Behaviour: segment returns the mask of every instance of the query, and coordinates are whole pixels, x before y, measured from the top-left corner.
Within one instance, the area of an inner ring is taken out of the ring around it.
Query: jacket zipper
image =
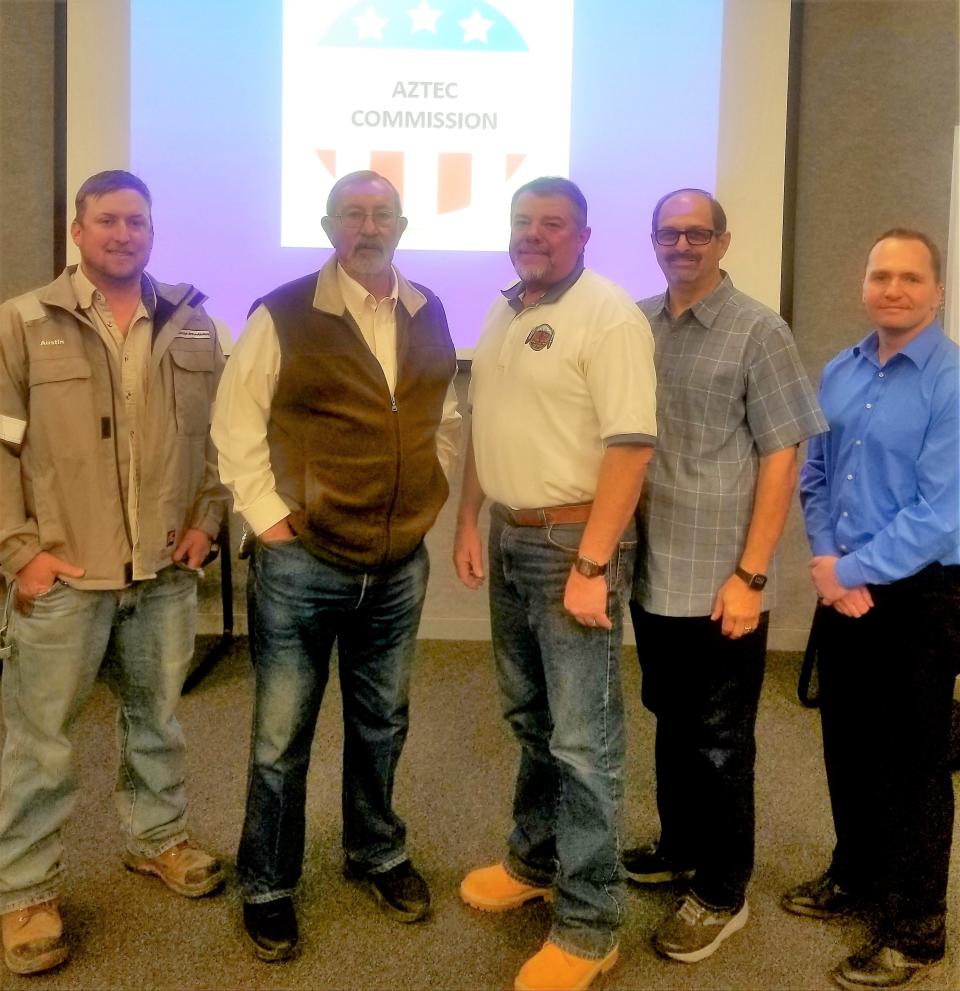
[[[393,494],[386,518],[386,544],[381,564],[381,568],[389,557],[391,530],[391,521],[399,491],[401,453],[400,449],[401,443],[399,422],[398,415],[398,407],[396,401],[395,394],[391,393],[390,398],[391,410],[394,415],[394,427],[396,444],[395,475]]]

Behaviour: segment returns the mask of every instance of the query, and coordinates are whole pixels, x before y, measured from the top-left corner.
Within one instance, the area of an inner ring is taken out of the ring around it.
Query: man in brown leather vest
[[[430,290],[407,281],[391,263],[405,224],[398,192],[387,179],[370,171],[341,177],[330,192],[323,226],[336,252],[319,271],[280,287],[257,302],[225,373],[212,429],[223,477],[256,540],[249,575],[250,643],[257,678],[252,754],[246,816],[238,857],[246,930],[258,958],[274,961],[291,955],[298,937],[292,897],[301,873],[305,826],[305,788],[313,731],[326,684],[333,641],[337,642],[344,717],[343,838],[346,876],[366,886],[388,916],[407,923],[423,918],[429,909],[429,890],[405,852],[405,825],[392,808],[394,774],[407,731],[410,670],[429,569],[423,539],[448,495],[445,471],[455,457],[459,421],[452,385],[457,363],[442,304]]]

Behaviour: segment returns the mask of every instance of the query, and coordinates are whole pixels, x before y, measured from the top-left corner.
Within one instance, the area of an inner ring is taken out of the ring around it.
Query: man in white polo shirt
[[[504,862],[470,872],[460,887],[463,900],[481,911],[506,911],[538,898],[553,899],[553,926],[546,942],[518,973],[515,988],[584,988],[615,964],[618,952],[616,931],[623,917],[618,876],[624,744],[624,721],[619,669],[623,605],[629,593],[635,537],[633,515],[656,435],[653,347],[649,324],[623,289],[583,267],[583,250],[590,236],[584,194],[569,180],[546,176],[519,188],[512,200],[510,257],[520,278],[491,307],[474,356],[470,398],[473,415],[454,550],[457,573],[466,586],[477,589],[486,577],[477,517],[486,497],[493,501],[489,547],[492,638],[505,714],[522,748],[513,808],[515,823]]]

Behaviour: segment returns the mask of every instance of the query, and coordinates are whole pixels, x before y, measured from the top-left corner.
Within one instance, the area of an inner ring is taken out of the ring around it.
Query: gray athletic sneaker
[[[692,894],[687,894],[680,903],[677,912],[660,926],[654,937],[654,947],[659,953],[675,960],[687,963],[697,962],[711,956],[723,941],[746,924],[750,912],[746,901],[737,912],[711,908]]]

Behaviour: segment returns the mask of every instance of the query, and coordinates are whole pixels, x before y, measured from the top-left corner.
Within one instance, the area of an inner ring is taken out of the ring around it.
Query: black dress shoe
[[[259,959],[270,962],[284,959],[292,956],[298,940],[298,927],[291,897],[284,897],[264,903],[243,903],[243,920],[246,933],[251,942],[256,955]]]
[[[415,922],[425,917],[430,907],[430,895],[426,881],[408,860],[386,871],[377,873],[366,872],[347,861],[344,871],[346,877],[365,886],[377,901],[384,914],[399,921],[407,923]]]
[[[857,898],[839,885],[828,870],[821,876],[792,888],[782,896],[781,905],[784,909],[792,913],[822,919],[829,919],[844,916],[857,908],[860,903]]]
[[[863,991],[867,989],[898,989],[915,985],[939,973],[943,962],[942,958],[927,961],[910,957],[898,950],[875,940],[866,944],[840,964],[830,975],[840,986],[851,991]]]

